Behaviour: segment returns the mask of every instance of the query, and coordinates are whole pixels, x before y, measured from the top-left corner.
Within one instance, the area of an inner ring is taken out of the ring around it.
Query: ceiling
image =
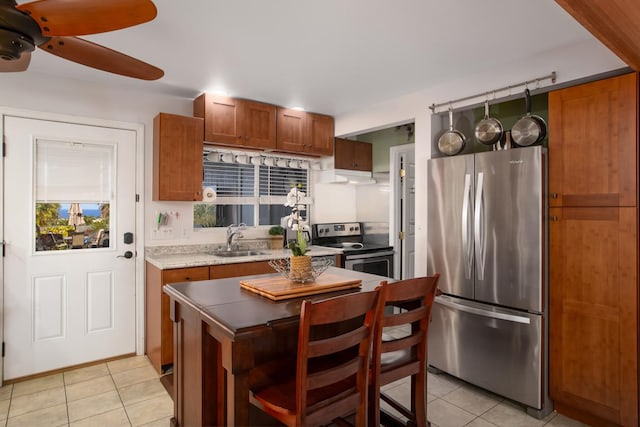
[[[400,1],[388,0],[154,0],[158,10],[157,18],[148,23],[122,30],[84,37],[95,42],[138,58],[163,69],[166,75],[156,82],[139,81],[88,68],[39,51],[34,52],[28,73],[54,75],[193,98],[203,91],[222,91],[231,96],[253,99],[289,107],[300,106],[307,110],[335,115],[355,110],[388,99],[444,83],[519,60],[530,60],[538,54],[593,38],[587,31],[552,0],[404,0]]]

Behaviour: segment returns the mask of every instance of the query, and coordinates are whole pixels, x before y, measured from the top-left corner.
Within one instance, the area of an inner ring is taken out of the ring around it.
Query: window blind
[[[62,201],[87,202],[109,202],[112,198],[115,177],[114,160],[115,149],[113,145],[99,144],[79,143],[38,139],[35,145],[35,163],[36,201],[41,202],[58,202]]]

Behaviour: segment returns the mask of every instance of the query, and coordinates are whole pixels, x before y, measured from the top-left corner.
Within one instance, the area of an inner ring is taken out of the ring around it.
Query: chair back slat
[[[354,330],[338,336],[309,342],[307,356],[310,358],[316,357],[338,352],[358,345],[367,335],[370,331],[366,326],[362,326]]]
[[[385,315],[382,321],[384,327],[389,327],[406,325],[422,319],[425,317],[427,308],[423,305],[418,308],[412,310],[404,311],[395,314]]]
[[[407,349],[419,345],[424,342],[424,337],[423,332],[419,331],[417,332],[405,337],[382,342],[381,347],[381,351],[384,355],[384,353],[392,352]]]
[[[359,358],[353,358],[347,362],[308,375],[306,385],[308,390],[311,390],[327,386],[344,380],[351,376],[357,374],[362,364],[362,360]]]

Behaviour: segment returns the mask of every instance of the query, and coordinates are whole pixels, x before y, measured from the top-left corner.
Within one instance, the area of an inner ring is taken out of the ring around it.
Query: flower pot
[[[290,258],[290,276],[291,280],[296,281],[308,281],[312,276],[313,271],[312,264],[310,256],[303,255],[301,256],[294,256]]]
[[[270,249],[282,249],[284,246],[284,236],[282,235],[273,235],[275,236],[270,236]]]

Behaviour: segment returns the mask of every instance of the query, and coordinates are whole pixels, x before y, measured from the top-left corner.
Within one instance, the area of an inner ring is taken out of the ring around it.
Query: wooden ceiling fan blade
[[[43,35],[47,37],[54,36],[73,36],[94,34],[116,30],[140,24],[154,19],[157,14],[157,10],[152,0],[38,0],[16,6],[20,10],[29,14],[40,27]]]
[[[86,40],[75,37],[52,37],[49,41],[40,45],[39,48],[62,58],[104,71],[130,77],[146,80],[156,80],[162,77],[164,73],[161,69],[119,52]]]
[[[31,57],[31,52],[24,52],[18,60],[4,60],[0,59],[0,72],[19,72],[27,70],[30,63]]]

